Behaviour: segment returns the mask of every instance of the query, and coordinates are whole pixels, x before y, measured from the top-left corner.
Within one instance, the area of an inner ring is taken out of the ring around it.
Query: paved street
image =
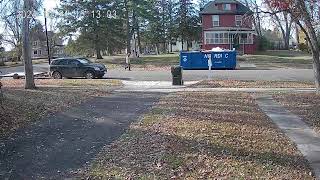
[[[291,81],[313,81],[314,77],[312,69],[275,69],[271,70],[213,70],[210,79],[227,80],[225,79],[233,80],[268,80]],[[122,69],[113,69],[108,72],[106,76],[107,78],[116,79],[120,79],[136,81],[171,81],[171,71],[162,71],[158,70],[154,71],[135,71],[134,66],[132,71],[125,71]],[[207,79],[209,75],[207,70],[185,70],[183,73],[183,77],[185,81],[193,81]],[[19,71],[22,72],[24,67],[13,67],[11,68],[4,68],[0,69],[4,75],[5,74]],[[38,64],[34,66],[34,71],[47,71],[48,69],[47,64]]]

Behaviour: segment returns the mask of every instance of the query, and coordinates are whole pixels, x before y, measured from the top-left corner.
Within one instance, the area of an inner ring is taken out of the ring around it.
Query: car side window
[[[71,60],[70,63],[70,65],[75,66],[77,66],[81,63],[77,60]]]
[[[59,65],[68,65],[68,60],[64,59],[62,60],[60,60]]]

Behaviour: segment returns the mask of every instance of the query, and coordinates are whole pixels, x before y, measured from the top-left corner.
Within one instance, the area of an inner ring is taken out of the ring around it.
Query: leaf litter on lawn
[[[315,93],[277,93],[279,94],[274,94],[274,99],[294,113],[298,115],[309,125],[313,127],[316,131],[320,132],[320,110],[319,112],[320,106],[320,95]]]
[[[190,87],[199,88],[314,88],[315,86],[313,82],[307,82],[287,81],[262,81],[264,80],[255,81],[245,80],[247,81],[231,80],[204,80],[190,86]]]
[[[118,140],[104,148],[92,164],[81,177],[91,179],[208,179],[314,179],[312,172],[308,164],[296,147],[272,122],[257,106],[251,96],[245,93],[199,93],[182,93],[170,94],[162,99],[154,108],[139,121],[131,125],[127,132]]]
[[[24,80],[0,80],[3,84],[3,90],[4,96],[2,108],[0,108],[0,137],[4,136],[5,137],[9,135],[17,129],[27,125],[30,123],[40,119],[45,116],[60,111],[65,110],[77,104],[79,104],[93,97],[108,95],[109,92],[108,87],[117,86],[121,83],[115,81],[101,80],[94,80],[90,81],[86,80],[68,80],[38,79],[35,81],[38,89],[32,90],[24,90]]]

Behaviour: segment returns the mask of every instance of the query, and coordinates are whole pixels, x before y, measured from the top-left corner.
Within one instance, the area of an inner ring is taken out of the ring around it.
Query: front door
[[[240,47],[240,35],[238,34],[233,34],[233,48],[235,48],[235,50],[239,51]]]

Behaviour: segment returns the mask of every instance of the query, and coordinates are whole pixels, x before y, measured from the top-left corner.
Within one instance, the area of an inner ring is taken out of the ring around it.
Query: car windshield
[[[79,59],[78,59],[80,63],[84,64],[88,64],[92,63],[90,60],[83,58]]]

